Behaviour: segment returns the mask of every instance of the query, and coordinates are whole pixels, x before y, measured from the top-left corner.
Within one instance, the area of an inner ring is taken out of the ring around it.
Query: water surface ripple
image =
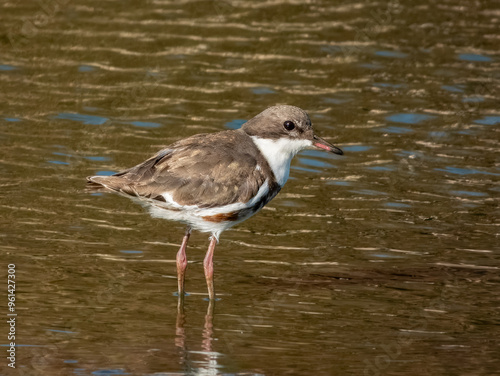
[[[39,2],[6,1],[0,5],[0,128],[1,244],[2,271],[15,262],[18,287],[17,368],[31,375],[379,375],[446,374],[489,375],[498,374],[499,298],[500,95],[499,10],[495,1],[444,0],[439,2],[379,1],[175,1],[166,0],[106,2],[96,0]],[[221,299],[213,307],[206,300],[202,261],[208,243],[205,235],[194,234],[190,243],[186,306],[176,307],[175,254],[183,234],[183,225],[153,219],[132,201],[111,194],[89,194],[83,190],[85,175],[112,173],[138,163],[173,141],[198,133],[234,129],[268,106],[287,103],[307,109],[319,134],[344,149],[342,158],[316,151],[302,152],[293,162],[290,180],[280,194],[259,215],[223,234],[215,255],[216,283]]]

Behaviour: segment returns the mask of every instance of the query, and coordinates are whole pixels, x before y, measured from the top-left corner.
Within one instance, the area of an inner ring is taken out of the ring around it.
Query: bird
[[[210,233],[208,249],[203,261],[204,271],[210,302],[216,299],[213,280],[214,273],[213,258],[216,245],[222,232],[244,221],[259,211],[277,195],[289,178],[291,160],[300,151],[309,148],[321,150],[342,156],[343,151],[315,134],[309,115],[299,107],[287,105],[277,105],[268,108],[243,124],[239,129],[193,135],[175,142],[140,164],[109,176],[87,176],[87,187],[92,190],[96,189],[116,192],[134,199],[148,210],[153,217],[182,222],[187,226],[181,245],[176,255],[178,294],[180,298],[185,296],[185,274],[187,267],[187,246],[192,230]]]

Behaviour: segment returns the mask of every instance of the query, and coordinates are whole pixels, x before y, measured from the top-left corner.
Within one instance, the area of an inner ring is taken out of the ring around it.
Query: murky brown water
[[[10,369],[4,356],[0,357],[0,373],[7,375],[255,375],[491,375],[500,373],[499,244],[500,11],[498,2],[461,0],[433,2],[265,1],[54,1],[28,2],[6,0],[0,4],[0,140],[1,274],[6,281],[8,263],[16,265],[16,370]],[[243,224],[223,234],[215,256],[216,286],[221,298],[210,313],[201,262],[208,243],[206,235],[195,233],[190,242],[185,311],[177,312],[175,254],[183,234],[183,225],[153,219],[132,201],[111,194],[91,195],[83,190],[86,175],[132,167],[170,142],[193,134],[238,127],[242,121],[277,103],[296,105],[309,111],[317,132],[346,151],[342,158],[311,150],[296,157],[288,184],[268,208]],[[2,324],[0,343],[6,350],[8,325]],[[2,289],[0,308],[7,315],[6,291]]]

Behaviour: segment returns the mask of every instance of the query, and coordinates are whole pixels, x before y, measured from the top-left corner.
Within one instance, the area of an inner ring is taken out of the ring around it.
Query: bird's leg
[[[210,300],[214,300],[215,298],[213,279],[214,270],[213,265],[213,260],[214,250],[217,242],[217,238],[215,236],[211,236],[210,242],[208,250],[204,259],[204,269],[208,290]]]
[[[177,254],[176,259],[177,267],[178,289],[178,293],[179,299],[183,300],[184,296],[184,287],[185,273],[187,266],[188,262],[187,261],[186,250],[191,231],[191,227],[187,227],[181,246]]]

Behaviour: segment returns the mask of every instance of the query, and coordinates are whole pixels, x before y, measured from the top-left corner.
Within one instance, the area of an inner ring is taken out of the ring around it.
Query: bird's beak
[[[340,155],[343,155],[343,151],[339,148],[329,143],[323,139],[315,135],[314,135],[312,140],[313,144],[314,147],[325,150],[332,153]]]

